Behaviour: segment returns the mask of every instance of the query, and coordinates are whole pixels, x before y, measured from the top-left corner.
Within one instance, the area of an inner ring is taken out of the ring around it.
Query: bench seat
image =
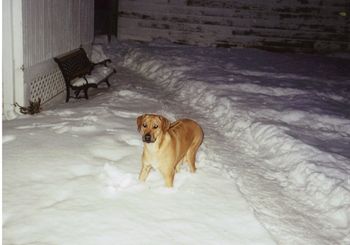
[[[113,69],[109,67],[100,66],[95,68],[94,68],[91,73],[91,75],[85,75],[84,77],[80,78],[75,78],[75,79],[71,81],[72,86],[76,86],[77,87],[82,86],[87,83],[90,84],[98,84],[99,82],[100,81],[107,77],[108,77],[114,73],[114,69]]]
[[[80,48],[54,58],[54,60],[58,65],[63,75],[66,85],[66,103],[71,98],[70,93],[73,89],[75,96],[72,98],[83,98],[79,96],[79,95],[82,90],[85,94],[84,98],[88,99],[88,88],[97,88],[100,83],[105,82],[109,88],[110,86],[108,79],[112,74],[116,73],[116,70],[113,68],[108,66],[108,63],[112,63],[110,59],[107,59],[97,63],[94,63],[90,61],[84,49]]]

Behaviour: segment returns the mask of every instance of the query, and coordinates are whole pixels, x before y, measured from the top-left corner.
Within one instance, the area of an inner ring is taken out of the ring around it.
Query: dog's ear
[[[142,123],[144,116],[145,115],[142,115],[138,117],[137,120],[137,128],[140,133]]]
[[[163,132],[165,132],[169,130],[170,126],[170,121],[166,118],[162,116],[159,116],[159,117],[161,121],[161,128]]]

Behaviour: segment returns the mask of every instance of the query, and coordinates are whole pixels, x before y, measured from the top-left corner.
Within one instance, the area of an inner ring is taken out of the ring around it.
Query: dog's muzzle
[[[154,139],[153,141],[152,138],[150,134],[146,134],[141,138],[143,138],[143,142],[148,143],[154,143]]]

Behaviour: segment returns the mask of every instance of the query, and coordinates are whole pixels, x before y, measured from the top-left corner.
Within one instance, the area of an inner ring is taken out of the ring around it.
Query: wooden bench
[[[66,102],[68,102],[70,98],[83,98],[78,96],[83,89],[85,95],[84,97],[88,100],[88,88],[96,88],[100,83],[105,82],[109,88],[110,86],[108,79],[112,74],[116,73],[115,69],[107,66],[108,63],[112,63],[110,59],[107,59],[97,63],[94,63],[90,61],[84,49],[83,48],[79,48],[68,53],[54,58],[54,60],[58,65],[63,75],[66,85]],[[72,89],[74,91],[75,97],[71,97],[70,93]]]

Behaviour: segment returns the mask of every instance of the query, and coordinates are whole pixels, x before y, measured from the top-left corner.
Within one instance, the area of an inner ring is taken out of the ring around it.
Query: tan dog
[[[192,120],[188,119],[183,119],[170,123],[169,120],[162,116],[150,114],[145,114],[137,118],[137,124],[138,130],[142,136],[142,139],[144,143],[144,148],[142,156],[142,168],[139,177],[140,181],[145,181],[152,167],[160,171],[165,181],[165,185],[172,188],[175,172],[180,169],[180,164],[185,160],[189,165],[191,172],[195,172],[196,168],[195,163],[196,155],[197,151],[203,140],[203,132],[200,126]]]

